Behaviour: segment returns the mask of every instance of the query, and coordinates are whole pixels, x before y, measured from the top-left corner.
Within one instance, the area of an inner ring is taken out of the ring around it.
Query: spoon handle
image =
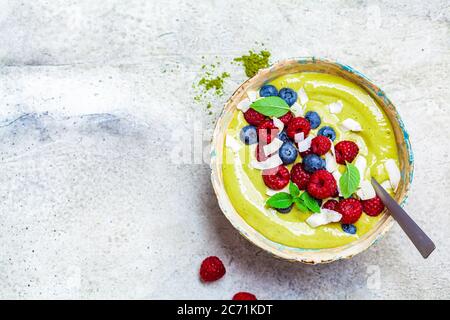
[[[391,214],[419,251],[424,258],[426,258],[433,252],[435,248],[435,244],[403,209],[384,189],[373,177],[372,180],[372,184],[374,188],[376,193],[380,198]]]

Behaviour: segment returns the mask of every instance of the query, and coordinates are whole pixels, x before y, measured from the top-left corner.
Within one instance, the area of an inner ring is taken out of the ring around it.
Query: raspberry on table
[[[258,126],[264,121],[266,120],[266,116],[265,116],[262,114],[251,108],[244,113],[244,117],[247,122],[251,125]]]
[[[331,173],[323,169],[316,171],[312,174],[309,182],[307,186],[307,192],[313,197],[317,199],[325,199],[331,197],[336,193],[337,185],[335,180]]]
[[[335,145],[335,150],[336,162],[340,164],[344,164],[347,162],[352,162],[356,157],[358,155],[359,149],[358,145],[355,142],[351,141],[343,140],[345,141],[341,141]]]
[[[374,196],[376,197],[367,200],[363,200],[361,201],[363,209],[363,210],[367,215],[372,216],[377,216],[383,211],[385,206],[381,200],[378,196]]]
[[[225,268],[221,260],[216,256],[210,256],[203,260],[203,261],[200,268],[200,277],[202,281],[206,282],[210,282],[218,280],[224,276],[226,272]]]
[[[288,123],[286,131],[288,136],[293,140],[294,140],[296,134],[302,132],[304,135],[305,139],[308,135],[311,129],[309,121],[302,117],[295,117]]]
[[[281,165],[277,167],[272,169],[263,170],[262,174],[264,183],[266,184],[266,186],[274,190],[280,190],[287,186],[290,180],[290,175],[289,171],[285,166]]]
[[[301,163],[297,163],[295,164],[294,164],[291,170],[291,179],[297,186],[300,190],[304,190],[306,189],[311,176],[309,173],[304,170],[302,165]]]
[[[352,198],[347,198],[349,199],[344,199],[342,200],[338,203],[336,211],[343,215],[342,216],[341,223],[344,224],[351,224],[355,223],[359,219],[362,214],[363,209],[360,201],[356,199]]]
[[[333,200],[328,200],[323,206],[324,210],[325,209],[336,211],[337,206],[339,201],[331,199]]]
[[[232,300],[257,300],[257,299],[255,295],[248,292],[239,292],[234,295]]]
[[[320,135],[312,139],[311,144],[311,151],[314,153],[318,155],[324,155],[330,150],[331,146],[331,141],[327,137]]]

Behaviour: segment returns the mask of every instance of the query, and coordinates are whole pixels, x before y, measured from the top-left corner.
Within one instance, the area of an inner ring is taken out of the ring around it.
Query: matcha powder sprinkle
[[[206,91],[213,89],[216,95],[221,95],[223,94],[223,87],[224,79],[230,77],[230,73],[224,72],[222,74],[214,78],[210,78],[204,77],[199,81],[198,85],[204,87]]]
[[[242,63],[244,67],[246,75],[249,77],[253,77],[259,70],[265,68],[269,66],[269,59],[271,55],[269,51],[265,50],[261,50],[259,54],[249,50],[249,54],[234,59],[234,61]]]

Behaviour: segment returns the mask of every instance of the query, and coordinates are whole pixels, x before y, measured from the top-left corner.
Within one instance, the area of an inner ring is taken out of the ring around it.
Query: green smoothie
[[[321,73],[303,72],[280,77],[270,82],[279,90],[284,87],[288,87],[296,91],[303,87],[309,99],[305,106],[305,111],[315,111],[320,115],[322,122],[319,128],[311,130],[311,134],[316,135],[318,130],[323,126],[332,126],[336,132],[336,141],[349,140],[356,142],[359,147],[359,154],[365,157],[367,161],[367,168],[364,179],[369,179],[371,175],[379,181],[385,181],[389,179],[383,164],[386,159],[394,159],[398,165],[398,157],[394,134],[391,124],[382,109],[366,91],[357,85],[339,77]],[[382,215],[372,217],[363,213],[360,219],[354,224],[357,229],[356,234],[348,234],[343,231],[340,223],[332,223],[314,228],[310,227],[305,221],[312,213],[303,213],[294,206],[291,212],[287,214],[281,214],[264,204],[269,197],[266,193],[268,189],[262,179],[261,171],[255,169],[248,164],[255,159],[255,145],[243,145],[237,152],[224,145],[223,172],[225,188],[231,202],[236,210],[248,224],[267,238],[280,244],[292,247],[310,249],[331,248],[341,246],[357,239],[366,233],[381,219]],[[247,125],[242,112],[237,109],[227,130],[227,135],[233,137],[240,143],[239,136],[241,128]],[[361,123],[362,131],[358,132],[346,131],[341,128],[340,123],[349,118]],[[343,105],[342,112],[335,114],[329,112],[328,105],[340,101]],[[339,165],[339,171],[344,172],[345,166]],[[300,155],[295,162],[302,161]],[[292,165],[287,168],[291,169]]]

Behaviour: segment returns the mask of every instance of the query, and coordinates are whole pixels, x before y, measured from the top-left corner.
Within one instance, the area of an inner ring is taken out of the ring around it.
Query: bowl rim
[[[243,82],[234,92],[225,104],[216,124],[211,145],[211,181],[222,212],[238,232],[251,242],[262,249],[279,258],[309,264],[329,263],[337,260],[350,258],[364,251],[381,239],[393,225],[394,219],[388,213],[383,213],[383,216],[372,229],[360,238],[345,245],[333,248],[311,249],[289,247],[270,240],[250,226],[235,210],[220,180],[222,168],[221,164],[222,152],[217,146],[223,149],[223,140],[221,121],[229,110],[235,108],[238,101],[258,77],[265,77],[265,82],[269,79],[268,75],[277,70],[296,65],[321,65],[336,68],[342,72],[342,76],[359,86],[370,94],[386,113],[386,108],[390,109],[397,123],[398,129],[392,123],[396,139],[398,138],[396,130],[401,132],[407,156],[408,166],[408,179],[403,179],[401,194],[396,192],[396,200],[403,206],[407,200],[414,173],[414,158],[407,130],[397,110],[385,93],[366,76],[348,65],[327,59],[314,57],[298,57],[279,61],[264,69],[259,70],[257,74]]]

